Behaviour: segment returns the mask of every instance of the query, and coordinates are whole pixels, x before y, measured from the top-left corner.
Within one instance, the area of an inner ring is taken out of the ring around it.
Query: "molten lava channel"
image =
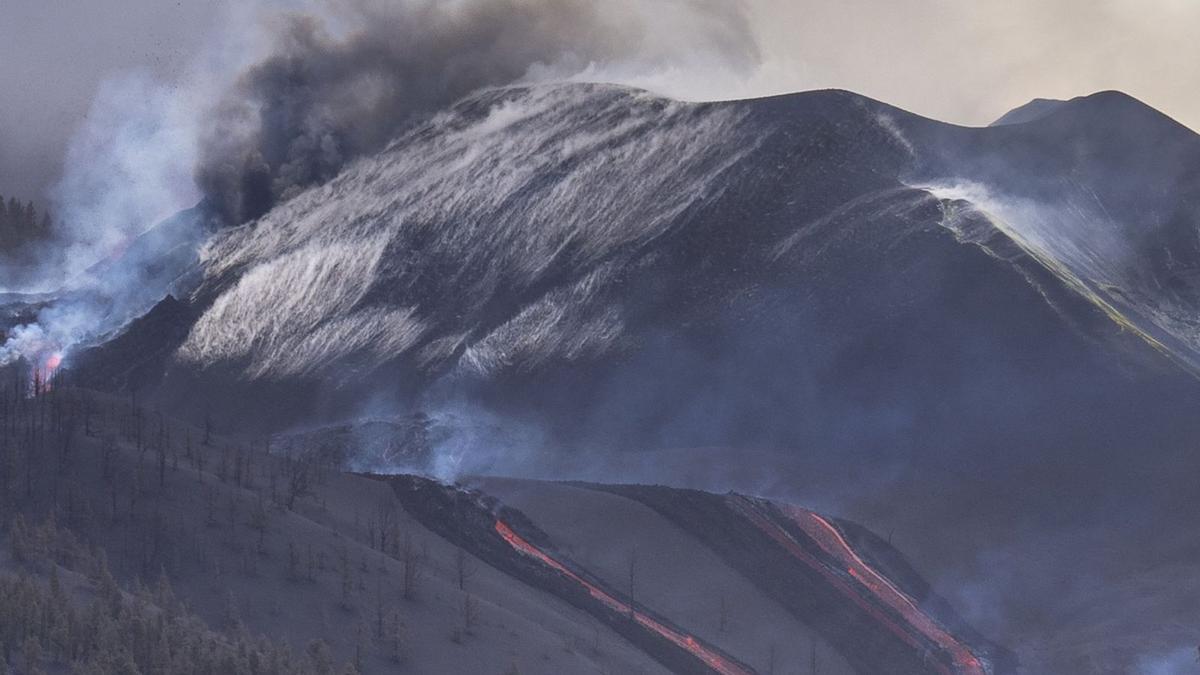
[[[921,609],[916,602],[860,557],[831,523],[820,515],[798,507],[786,505],[776,507],[821,549],[839,567],[833,568],[813,555],[798,542],[789,531],[776,523],[763,509],[762,505],[744,497],[733,496],[730,504],[757,527],[780,544],[791,554],[822,575],[827,581],[870,615],[875,620],[906,643],[923,652],[931,642],[951,658],[951,667],[936,658],[933,665],[943,674],[987,675],[987,670],[977,656]],[[903,619],[903,626],[890,615],[880,610],[879,604],[888,608]],[[860,590],[864,591],[876,602],[869,602]]]
[[[555,570],[567,578],[583,587],[592,597],[614,611],[631,616],[637,624],[655,633],[688,652],[714,671],[723,675],[754,675],[753,671],[737,663],[703,644],[693,636],[670,627],[644,614],[578,575],[553,557],[527,541],[511,529],[506,523],[497,519],[494,526],[497,533],[511,546],[519,552],[534,559]]]

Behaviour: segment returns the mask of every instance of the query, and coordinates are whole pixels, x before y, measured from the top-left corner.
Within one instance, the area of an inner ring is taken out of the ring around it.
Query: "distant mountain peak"
[[[1066,102],[1058,99],[1035,98],[1026,103],[1009,111],[991,123],[989,126],[1003,126],[1027,123],[1044,117],[1058,110]]]
[[[1071,116],[1070,122],[1077,125],[1081,123],[1121,128],[1133,124],[1152,124],[1178,131],[1189,129],[1158,109],[1133,96],[1119,90],[1105,90],[1075,97],[1068,100],[1036,98],[1008,112],[990,124],[991,127],[1010,126],[1038,121],[1065,113]]]

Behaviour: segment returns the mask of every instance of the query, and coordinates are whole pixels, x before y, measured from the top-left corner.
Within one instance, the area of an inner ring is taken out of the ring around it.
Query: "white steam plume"
[[[141,268],[169,250],[183,262],[202,236],[195,227],[177,228],[130,253],[125,248],[161,220],[207,196],[206,204],[234,224],[258,215],[307,186],[328,180],[352,158],[379,150],[404,127],[481,88],[524,82],[593,80],[653,87],[683,96],[686,81],[737,81],[759,65],[758,47],[740,0],[663,0],[654,4],[630,0],[596,3],[585,0],[429,0],[280,3],[265,1],[238,5],[213,44],[176,83],[157,82],[144,73],[126,74],[105,84],[70,147],[63,179],[54,192],[54,204],[65,225],[43,253],[36,286],[40,289],[70,288],[73,292],[40,314],[35,324],[13,327],[0,351],[0,364],[30,356],[30,336],[40,336],[38,352],[66,350],[83,339],[116,329],[167,291],[162,279],[148,282]]]

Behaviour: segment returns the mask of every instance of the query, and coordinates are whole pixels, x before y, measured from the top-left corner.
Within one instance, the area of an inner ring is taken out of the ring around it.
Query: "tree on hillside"
[[[312,494],[315,468],[313,464],[311,453],[304,452],[284,458],[284,465],[287,481],[287,490],[285,498],[286,510],[293,511],[297,500]]]
[[[387,630],[387,642],[389,659],[394,663],[400,663],[404,661],[407,655],[406,630],[405,623],[402,621],[398,612],[393,610],[389,618]]]
[[[33,202],[23,203],[14,197],[9,197],[7,201],[0,195],[0,250],[13,250],[29,242],[47,237],[52,229],[53,219],[49,211],[39,214]]]
[[[637,548],[635,545],[630,552],[628,562],[628,594],[629,616],[632,621],[636,616],[636,604],[635,587],[637,563]]]
[[[455,567],[458,587],[460,591],[465,591],[465,587],[466,581],[476,574],[477,568],[472,558],[461,548],[457,548],[455,555]]]
[[[462,632],[466,635],[473,635],[475,627],[479,620],[479,606],[478,601],[471,593],[464,593],[461,609],[463,625]]]
[[[401,561],[403,565],[403,597],[407,600],[415,599],[418,587],[423,576],[426,557],[424,550],[418,550],[411,537],[407,532],[404,536],[401,552]]]

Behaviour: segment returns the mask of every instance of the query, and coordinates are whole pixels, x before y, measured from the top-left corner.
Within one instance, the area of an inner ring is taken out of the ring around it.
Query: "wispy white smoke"
[[[157,223],[200,198],[191,172],[197,153],[196,118],[189,90],[169,87],[142,73],[131,73],[103,84],[83,127],[79,129],[69,147],[64,176],[54,190],[54,199],[61,222],[57,239],[62,243],[61,264],[60,276],[70,282],[102,258],[119,256],[130,241]]]
[[[130,73],[105,83],[71,143],[62,180],[54,190],[54,203],[64,225],[44,252],[37,285],[42,289],[73,288],[76,294],[40,315],[37,324],[17,330],[0,350],[0,363],[25,355],[27,338],[36,333],[57,350],[113,328],[144,309],[164,288],[148,283],[140,268],[165,251],[196,246],[196,228],[184,228],[127,252],[132,242],[165,217],[203,198],[232,225],[257,216],[307,187],[331,179],[351,159],[380,150],[397,132],[480,88],[526,82],[597,80],[651,85],[675,81],[682,72],[735,78],[757,64],[757,46],[740,4],[734,0],[665,0],[652,4],[629,0],[598,4],[582,0],[458,0],[454,2],[350,0],[284,4],[265,1],[237,6],[218,39],[177,82],[162,83],[143,73]],[[372,318],[372,325],[410,326],[393,333],[416,336],[420,329],[398,316]],[[323,332],[359,333],[361,325],[323,326]],[[257,363],[257,369],[288,369],[280,364]],[[295,353],[312,353],[311,346],[293,345]]]
[[[1047,203],[997,192],[973,181],[956,181],[921,187],[953,209],[962,207],[987,220],[1010,241],[1124,328],[1133,331],[1154,347],[1175,357],[1180,363],[1200,373],[1200,340],[1193,320],[1200,308],[1194,295],[1171,288],[1169,272],[1149,262],[1124,224],[1111,218],[1096,195],[1066,180],[1059,194],[1065,195],[1061,203]],[[967,242],[973,235],[960,229],[960,220],[949,216],[943,224]]]
[[[149,229],[201,197],[191,172],[196,156],[196,120],[189,91],[164,86],[143,73],[130,73],[103,84],[87,118],[70,143],[64,175],[53,191],[53,206],[58,218],[50,239],[40,244],[40,266],[30,284],[39,291],[55,292],[59,297],[38,312],[36,323],[13,327],[0,350],[0,365],[23,357],[32,361],[46,360],[46,354],[59,354],[85,338],[110,332],[146,309],[167,290],[157,275],[170,280],[174,248],[197,244],[197,226],[163,228],[157,237],[143,237]]]

